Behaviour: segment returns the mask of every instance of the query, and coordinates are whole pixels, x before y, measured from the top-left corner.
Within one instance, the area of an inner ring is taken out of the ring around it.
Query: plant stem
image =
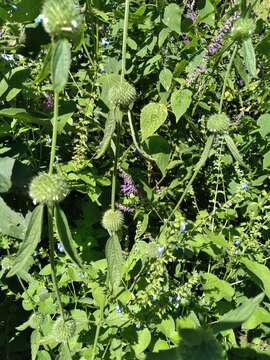
[[[126,48],[128,33],[128,28],[129,10],[129,0],[125,0],[125,11],[124,20],[123,35],[122,54],[122,64],[121,79],[121,83],[124,79],[126,70]]]
[[[100,317],[99,321],[97,325],[95,336],[93,348],[93,352],[91,358],[91,360],[95,360],[96,350],[98,342],[98,340],[100,332],[101,329],[104,316],[104,306],[103,304],[100,308]]]
[[[145,151],[141,149],[137,141],[135,132],[134,128],[131,113],[129,109],[128,111],[128,117],[129,123],[131,134],[133,141],[134,144],[136,149],[140,155],[141,155],[145,158],[150,161],[154,161],[153,160],[150,155],[148,155]]]
[[[219,115],[222,111],[222,109],[224,98],[226,88],[228,79],[229,77],[233,62],[237,52],[239,46],[235,45],[233,52],[231,56],[231,58],[228,64],[224,80],[223,85],[222,92],[220,100],[219,111]]]
[[[119,147],[120,141],[121,125],[117,120],[116,127],[116,142],[115,147],[114,166],[112,178],[112,183],[111,202],[111,209],[114,210],[115,210],[115,206],[116,188],[117,168],[118,164]]]
[[[57,134],[58,116],[59,108],[59,94],[58,92],[54,92],[54,109],[53,126],[53,130],[52,141],[50,158],[49,171],[49,175],[52,175],[53,173],[53,168],[55,157],[56,152]]]
[[[53,223],[53,214],[54,210],[52,205],[47,205],[48,226],[49,247],[49,255],[51,267],[52,280],[57,300],[59,308],[60,308],[61,315],[64,321],[64,313],[63,306],[61,301],[60,294],[57,283],[56,272],[55,262],[54,255],[54,244]]]

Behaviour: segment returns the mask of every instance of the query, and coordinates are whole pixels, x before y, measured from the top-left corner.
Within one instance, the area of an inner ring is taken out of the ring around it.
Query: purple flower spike
[[[195,5],[195,0],[187,0],[186,2],[186,6],[187,10],[186,17],[187,18],[193,21],[193,23],[196,19],[196,14],[194,9]]]
[[[43,110],[47,112],[51,110],[53,108],[54,102],[51,94],[46,94],[46,100],[44,100],[42,106],[43,104]]]
[[[120,177],[122,178],[123,182],[120,187],[121,191],[124,195],[129,196],[132,194],[136,195],[137,193],[138,195],[138,191],[130,175],[127,174],[123,169],[119,168]]]
[[[116,203],[116,208],[123,212],[124,213],[129,213],[133,212],[133,209],[127,206],[122,204]]]

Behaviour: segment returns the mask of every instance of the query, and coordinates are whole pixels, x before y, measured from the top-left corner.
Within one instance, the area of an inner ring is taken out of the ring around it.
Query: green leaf
[[[246,330],[250,330],[254,329],[260,325],[264,323],[266,323],[270,324],[270,312],[265,309],[261,307],[258,307],[254,312],[249,319],[242,324],[242,328]]]
[[[51,356],[50,355],[47,351],[43,350],[42,350],[38,352],[38,355],[37,360],[51,360]]]
[[[1,109],[0,112],[0,116],[18,120],[24,122],[28,123],[32,123],[38,125],[50,127],[51,123],[48,118],[42,118],[35,116],[35,115],[28,112],[25,109],[21,108],[9,108],[5,109]]]
[[[174,3],[175,4],[170,4],[165,8],[163,20],[164,24],[171,30],[177,32],[179,35],[181,32],[181,22],[182,10],[180,6]]]
[[[242,49],[243,49],[244,59],[245,64],[249,72],[252,77],[256,77],[257,76],[256,65],[256,57],[254,48],[252,42],[251,37],[243,42]]]
[[[108,270],[109,280],[111,285],[113,289],[119,286],[121,282],[122,276],[122,266],[123,260],[122,255],[122,251],[118,235],[114,232],[109,239],[108,239],[105,250],[107,260],[108,264]]]
[[[98,150],[98,152],[95,158],[97,159],[101,157],[106,151],[110,143],[112,138],[115,131],[116,125],[116,112],[119,112],[119,109],[115,108],[111,110],[110,110],[106,121],[105,126],[103,138],[101,142],[100,147]]]
[[[206,283],[203,284],[203,288],[206,300],[211,301],[214,299],[216,303],[217,302],[224,298],[226,300],[230,302],[234,294],[234,290],[231,285],[227,282],[218,278],[216,275],[210,273],[206,273],[202,275]]]
[[[45,59],[44,59],[42,68],[40,72],[36,78],[34,82],[35,84],[39,84],[41,82],[49,75],[51,67],[52,55],[52,47],[51,44],[46,55]]]
[[[30,0],[23,0],[21,1],[20,1],[14,14],[12,18],[13,21],[18,22],[30,22],[34,20],[41,12],[41,9],[43,2],[42,0],[34,0],[36,1]]]
[[[170,29],[166,28],[165,28],[161,30],[159,34],[158,43],[159,48],[161,48],[163,44],[167,38],[171,31]]]
[[[225,134],[224,137],[227,145],[231,153],[237,162],[244,167],[248,167],[247,166],[243,161],[242,157],[237,148],[233,140],[230,136],[231,135]]]
[[[165,105],[164,104],[154,103],[150,103],[143,108],[140,117],[140,124],[142,135],[142,139],[143,141],[155,133],[155,131],[159,129],[159,128],[165,121],[167,117],[167,109]]]
[[[264,297],[264,293],[260,294],[254,298],[249,299],[244,302],[237,308],[228,312],[220,318],[217,322],[212,325],[212,328],[215,334],[216,334],[222,331],[235,328],[241,326],[241,324],[248,320],[250,316],[251,316],[263,299]]]
[[[23,240],[25,236],[27,226],[28,222],[28,219],[25,219],[22,214],[19,213],[12,210],[4,201],[0,196],[0,233],[19,239]]]
[[[270,270],[267,266],[263,265],[251,260],[245,258],[241,260],[241,261],[251,273],[252,273],[261,281],[266,294],[270,300]]]
[[[135,352],[136,356],[137,357],[146,350],[149,345],[151,341],[151,335],[150,331],[146,328],[142,329],[144,330],[140,330],[136,332],[137,338],[137,344],[131,346]]]
[[[263,169],[267,169],[270,165],[270,149],[265,155],[264,153],[263,160]]]
[[[12,158],[8,157],[0,158],[0,193],[11,192],[15,192],[26,193],[25,186],[29,183],[33,176],[33,172],[30,168],[24,164]]]
[[[19,249],[19,250],[12,267],[10,271],[8,272],[7,277],[10,277],[16,274],[20,271],[24,269],[25,266],[34,252],[37,246],[41,239],[42,228],[43,222],[43,217],[44,205],[40,204],[33,210],[28,226],[26,233],[25,238]]]
[[[37,355],[40,345],[39,340],[40,342],[41,336],[38,330],[34,330],[31,335],[31,360],[35,360],[37,356]]]
[[[163,175],[165,175],[167,166],[168,166],[170,159],[170,146],[166,139],[158,135],[153,135],[148,138],[145,143],[145,149],[147,153],[151,155],[151,158],[153,158]]]
[[[260,128],[259,130],[262,137],[264,137],[270,133],[270,114],[266,113],[260,116],[257,122],[257,124]]]
[[[201,23],[203,22],[211,26],[214,26],[215,24],[215,8],[210,0],[206,0],[205,2],[205,6],[201,9],[198,10],[198,18],[199,16],[198,22]]]
[[[174,91],[171,97],[171,107],[174,114],[176,118],[176,122],[178,122],[182,115],[186,112],[190,105],[192,100],[192,93],[191,91],[187,89],[182,89],[184,90],[178,90]]]
[[[166,91],[168,91],[171,85],[172,80],[173,76],[170,70],[166,68],[160,72],[159,77],[160,82]]]
[[[73,245],[73,240],[72,236],[65,213],[63,211],[58,204],[54,206],[54,211],[56,230],[59,238],[63,246],[66,253],[75,264],[81,268],[82,268],[81,260],[80,259],[77,253],[76,249]]]
[[[59,39],[53,49],[52,58],[52,86],[54,91],[59,93],[59,92],[63,91],[65,87],[68,80],[69,72],[71,61],[71,48],[69,43],[67,39]]]

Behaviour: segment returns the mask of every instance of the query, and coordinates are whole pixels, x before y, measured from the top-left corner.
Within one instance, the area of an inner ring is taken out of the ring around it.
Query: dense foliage
[[[0,58],[0,192],[0,356],[2,360],[172,359],[193,360],[251,359],[270,359],[270,241],[269,237],[270,209],[269,177],[270,157],[269,139],[270,131],[270,9],[269,0],[185,0],[181,1],[113,0],[2,0],[0,4],[1,53]]]

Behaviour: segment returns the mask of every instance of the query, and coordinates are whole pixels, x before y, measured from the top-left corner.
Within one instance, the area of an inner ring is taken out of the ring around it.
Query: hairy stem
[[[122,54],[122,66],[121,77],[121,81],[123,81],[125,76],[126,68],[126,48],[128,33],[128,29],[129,11],[129,0],[125,0],[125,11],[124,20],[123,35]]]
[[[49,255],[51,267],[52,280],[57,300],[59,308],[60,308],[61,315],[64,321],[64,313],[63,306],[61,301],[60,294],[57,283],[56,273],[56,269],[54,255],[54,244],[53,223],[53,217],[54,209],[52,205],[48,205],[47,207],[48,225],[49,248]]]
[[[104,304],[100,309],[100,318],[96,328],[95,339],[94,338],[93,352],[91,358],[91,360],[95,360],[96,350],[98,342],[98,340],[100,332],[101,329],[104,316]]]
[[[118,165],[119,147],[120,141],[121,125],[118,121],[116,124],[116,141],[115,146],[114,165],[112,179],[112,183],[111,202],[111,209],[114,210],[115,210],[115,206],[116,188],[117,170]]]
[[[237,52],[239,46],[235,45],[233,52],[231,56],[231,58],[228,64],[224,80],[223,85],[222,92],[220,100],[219,109],[219,115],[222,111],[222,109],[224,98],[226,88],[228,79],[229,77],[233,62]]]
[[[141,155],[148,160],[152,161],[153,160],[145,151],[141,149],[137,141],[135,132],[134,128],[131,113],[129,109],[128,112],[128,117],[129,123],[132,139],[136,149],[140,155]]]
[[[53,124],[53,128],[52,141],[50,158],[49,171],[49,175],[52,175],[53,173],[53,168],[55,157],[56,152],[57,134],[58,121],[59,103],[59,94],[58,92],[54,92],[54,111]]]

